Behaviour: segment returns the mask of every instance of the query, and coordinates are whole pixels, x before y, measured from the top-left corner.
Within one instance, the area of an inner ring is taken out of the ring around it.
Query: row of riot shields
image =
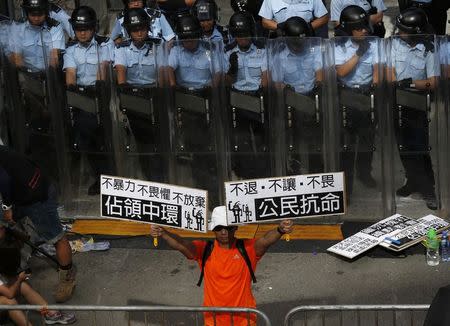
[[[30,49],[10,41],[2,54],[2,87],[6,95],[0,111],[7,117],[0,122],[1,138],[14,148],[27,154],[37,161],[59,186],[65,213],[69,216],[99,216],[99,175],[107,174],[209,190],[209,208],[225,203],[223,182],[232,180],[345,171],[347,212],[343,219],[376,220],[395,212],[418,217],[439,210],[444,217],[450,204],[448,162],[448,109],[449,39],[429,36],[354,39],[350,38],[320,39],[250,39],[244,46],[224,49],[221,43],[187,40],[158,44],[151,43],[138,62],[120,63],[106,61],[101,54],[82,68],[97,70],[96,83],[66,87],[62,61],[53,60],[58,53],[46,39],[45,31],[41,31],[41,56],[25,60]],[[139,182],[113,185],[118,188],[139,187]],[[232,60],[237,56],[237,70],[231,73]],[[148,197],[163,196],[153,191]],[[10,29],[15,24],[4,23]]]

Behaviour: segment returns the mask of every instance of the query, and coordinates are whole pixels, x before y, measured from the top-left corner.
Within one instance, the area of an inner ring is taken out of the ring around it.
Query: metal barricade
[[[295,307],[290,310],[285,317],[284,322],[284,326],[338,326],[355,326],[353,325],[364,326],[400,326],[407,325],[414,326],[423,324],[429,305],[309,305]],[[295,318],[297,314],[302,314],[301,318]]]
[[[257,309],[249,308],[209,307],[173,306],[120,306],[72,305],[50,305],[45,307],[37,305],[0,305],[0,313],[6,311],[15,310],[19,310],[24,312],[28,321],[33,319],[29,312],[39,312],[42,314],[50,310],[55,310],[75,312],[86,312],[86,314],[77,314],[78,324],[83,326],[94,325],[147,325],[151,326],[158,325],[164,326],[175,325],[203,325],[202,313],[211,313],[214,325],[221,326],[232,326],[235,324],[231,320],[230,324],[225,325],[216,321],[216,317],[224,313],[229,314],[234,317],[241,316],[245,316],[248,325],[256,325],[251,322],[251,315],[257,315],[258,325],[267,326],[272,325],[267,315]],[[177,321],[172,318],[179,313]],[[41,317],[42,325],[44,325],[43,317]],[[119,313],[123,313],[122,317]]]

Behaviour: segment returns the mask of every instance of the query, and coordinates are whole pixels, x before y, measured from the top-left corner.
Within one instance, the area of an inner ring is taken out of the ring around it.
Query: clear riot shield
[[[447,132],[450,123],[448,115],[449,110],[450,96],[450,39],[448,35],[439,37],[439,51],[441,74],[439,91],[439,107],[440,117],[447,117],[447,119],[439,119],[439,131]],[[445,215],[443,216],[448,216],[450,204],[450,171],[448,168],[448,163],[450,158],[449,153],[450,139],[442,135],[439,142],[439,151],[443,156],[440,161],[444,160],[443,164],[440,164],[441,170],[440,179],[443,180],[441,189],[441,208]]]
[[[64,200],[65,214],[71,217],[100,217],[99,207],[100,179],[101,174],[116,175],[116,161],[114,141],[116,137],[117,127],[116,109],[110,102],[111,95],[112,71],[111,63],[112,53],[112,46],[106,45],[95,38],[86,50],[78,50],[76,44],[67,48],[64,57],[64,72],[66,83],[64,90],[66,104],[63,110],[64,114],[65,138],[65,156],[70,173],[70,179],[65,187],[69,191]]]
[[[170,137],[168,119],[168,115],[163,88],[163,68],[165,64],[164,52],[162,44],[148,42],[141,50],[143,55],[138,58],[130,57],[132,53],[121,48],[115,50],[121,52],[120,57],[115,66],[115,87],[118,101],[117,106],[120,110],[120,121],[122,125],[119,143],[120,159],[124,161],[121,165],[124,169],[121,175],[142,180],[161,182],[168,182],[168,176],[170,156]]]
[[[433,212],[440,206],[440,199],[441,179],[439,173],[440,169],[441,155],[439,148],[439,141],[446,132],[446,127],[439,131],[440,113],[438,106],[440,96],[438,86],[439,74],[439,58],[437,45],[434,36],[428,35],[394,36],[389,39],[387,52],[388,72],[388,81],[393,94],[390,106],[391,119],[395,136],[396,148],[391,159],[391,163],[393,167],[393,181],[394,187],[390,195],[395,197],[396,211],[405,215],[422,216]]]
[[[266,39],[260,38],[240,38],[235,41],[235,46],[227,50],[224,57],[224,69],[226,88],[225,100],[227,113],[228,149],[227,157],[229,158],[233,178],[242,179],[249,179],[270,177],[272,173],[270,155],[270,116],[268,112],[268,69]]]
[[[61,123],[61,108],[63,104],[61,91],[62,79],[60,63],[61,51],[64,47],[63,33],[59,33],[56,27],[48,28],[45,22],[43,26],[33,26],[27,22],[11,25],[10,52],[10,61],[12,65],[11,81],[14,121],[13,137],[16,149],[26,154],[40,166],[42,171],[60,186],[67,173],[61,157],[63,133]]]
[[[331,170],[344,171],[345,177],[347,204],[347,213],[344,219],[351,220],[363,220],[374,221],[386,215],[386,202],[384,186],[383,154],[384,133],[378,132],[385,129],[383,90],[384,83],[383,78],[384,59],[381,39],[374,37],[351,38],[347,37],[333,38],[329,44],[327,57],[331,59],[330,66],[327,75],[329,88],[328,113],[329,127],[326,138],[328,157]]]
[[[8,74],[7,72],[8,66],[9,44],[8,39],[10,30],[11,22],[8,17],[0,15],[0,144],[9,144],[10,132],[10,128],[12,127],[10,119],[8,115],[8,102],[9,98],[6,97],[7,91],[7,78]]]
[[[273,165],[276,175],[292,175],[318,173],[324,172],[324,108],[325,90],[323,86],[324,78],[324,53],[322,49],[322,38],[279,38],[270,41],[267,48],[269,73],[270,78],[269,82],[270,88],[269,110],[271,125],[271,137]]]
[[[223,190],[223,161],[220,157],[220,152],[223,127],[221,121],[223,106],[221,102],[221,89],[223,44],[219,42],[208,42],[196,40],[180,40],[172,44],[167,44],[165,49],[167,61],[166,73],[167,89],[167,105],[169,112],[171,147],[171,158],[173,166],[170,176],[170,183],[208,190],[209,207],[213,208],[220,203]]]

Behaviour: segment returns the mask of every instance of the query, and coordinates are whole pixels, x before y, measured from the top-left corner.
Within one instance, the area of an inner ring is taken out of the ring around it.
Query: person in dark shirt
[[[2,199],[2,203],[3,221],[0,215],[0,222],[6,222],[8,225],[12,225],[27,215],[34,224],[39,235],[48,242],[55,245],[56,253],[56,257],[59,263],[59,282],[54,295],[56,302],[64,302],[70,299],[75,285],[75,268],[72,263],[72,255],[71,248],[61,225],[57,209],[58,205],[55,187],[50,183],[48,178],[44,175],[39,167],[25,156],[14,151],[5,146],[0,146],[0,195]]]

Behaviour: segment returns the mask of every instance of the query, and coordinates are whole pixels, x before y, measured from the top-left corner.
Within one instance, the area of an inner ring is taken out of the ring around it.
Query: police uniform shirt
[[[331,0],[330,7],[331,12],[331,16],[330,21],[339,21],[342,10],[348,6],[352,5],[356,5],[362,8],[367,12],[371,9],[371,5],[376,8],[378,12],[386,11],[388,9],[385,5],[383,0]]]
[[[63,29],[68,36],[73,39],[75,38],[75,34],[73,29],[69,21],[71,17],[60,7],[54,4],[51,4],[49,15],[52,18],[57,21],[61,23]]]
[[[372,83],[373,77],[373,66],[381,62],[378,53],[377,40],[366,40],[370,42],[370,47],[358,61],[355,67],[350,73],[343,77],[339,78],[340,80],[345,86],[350,87],[366,86]],[[335,64],[336,66],[344,64],[350,60],[355,54],[359,47],[358,44],[350,39],[348,39],[343,46],[339,45],[335,45]]]
[[[228,71],[229,67],[229,61],[230,55],[234,52],[238,52],[238,72],[236,81],[233,85],[234,88],[241,91],[257,91],[261,86],[261,78],[263,72],[267,71],[267,62],[266,49],[259,49],[253,43],[247,51],[243,51],[237,46],[225,53],[224,67],[224,71]]]
[[[60,25],[49,27],[45,21],[44,26],[32,26],[27,20],[25,22],[13,25],[11,29],[11,35],[13,35],[11,42],[11,51],[22,55],[25,66],[26,67],[34,71],[44,70],[46,66],[44,58],[47,58],[51,49],[65,49],[65,39],[63,30],[61,24]],[[44,49],[45,51],[45,57],[44,56]]]
[[[298,16],[302,18],[307,22],[311,22],[315,18],[319,18],[329,13],[321,0],[264,0],[258,15],[268,20],[274,20],[278,23],[285,22],[289,17]]]
[[[9,37],[10,37],[10,25],[9,21],[3,21],[1,22],[0,23],[0,53],[8,56],[10,53]]]
[[[412,47],[400,38],[394,38],[392,42],[391,53],[391,59],[392,67],[395,68],[396,79],[397,81],[409,78],[416,80],[424,80],[435,76],[439,76],[439,63],[435,53],[430,51],[427,51],[424,44],[419,43]]]
[[[88,86],[95,85],[97,78],[97,74],[99,67],[99,63],[108,61],[112,61],[113,43],[109,40],[100,44],[96,41],[95,36],[91,41],[88,47],[84,47],[78,42],[68,47],[67,48],[63,58],[64,62],[63,69],[72,68],[76,69],[77,85]]]
[[[295,92],[303,94],[306,94],[312,91],[315,85],[316,79],[316,72],[323,68],[320,46],[311,46],[298,53],[293,52],[286,46],[283,50],[275,55],[273,65],[272,67],[273,71],[272,75],[273,81],[285,84],[294,88]]]
[[[149,31],[149,37],[154,38],[164,39],[165,41],[169,41],[175,37],[175,33],[174,33],[172,28],[168,22],[165,16],[161,13],[161,17],[151,17],[152,21],[151,28]],[[123,27],[124,16],[122,15],[116,19],[110,38],[114,40],[121,36],[124,39],[128,39],[130,38],[124,26]]]
[[[212,36],[206,37],[208,36],[203,35],[202,39],[205,41],[213,41],[211,42],[218,41],[222,41],[223,43],[223,37],[221,33],[219,31],[216,26],[214,26],[213,31],[211,35]]]
[[[114,66],[120,65],[126,67],[126,83],[134,85],[144,85],[155,84],[157,80],[157,63],[161,64],[161,55],[158,55],[159,51],[159,47],[153,46],[153,44],[147,43],[140,48],[136,47],[133,42],[129,41],[115,48],[115,59]]]
[[[211,86],[212,75],[215,73],[221,72],[220,61],[217,52],[206,48],[204,44],[200,41],[196,50],[192,51],[186,50],[180,43],[172,48],[169,55],[168,62],[169,67],[175,70],[176,81],[178,85],[188,89],[199,89]],[[212,43],[212,48],[215,48]]]
[[[443,65],[450,65],[450,41],[448,40],[443,43],[440,48],[440,64]],[[448,79],[450,76],[447,76]]]

